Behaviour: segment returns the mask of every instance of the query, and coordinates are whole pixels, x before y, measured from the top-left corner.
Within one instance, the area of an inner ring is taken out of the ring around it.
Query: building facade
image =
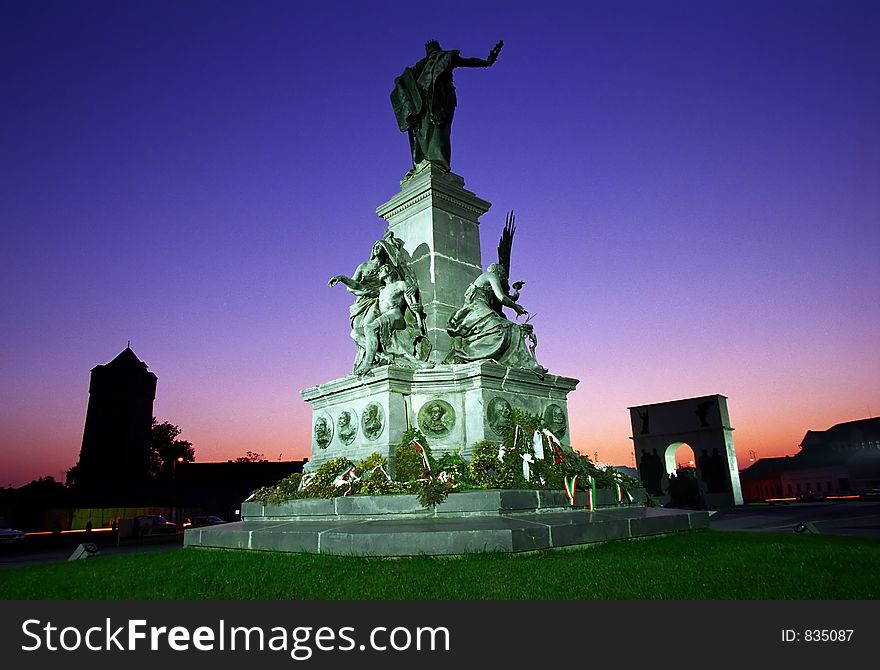
[[[859,494],[866,490],[880,488],[880,418],[869,418],[838,424],[824,431],[807,431],[800,445],[800,452],[793,456],[777,458],[761,459],[740,473],[744,500],[755,501],[777,498],[815,497]]]

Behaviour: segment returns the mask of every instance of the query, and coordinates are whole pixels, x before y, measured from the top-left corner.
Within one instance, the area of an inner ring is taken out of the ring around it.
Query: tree
[[[150,452],[150,478],[170,477],[177,461],[182,458],[184,462],[193,462],[195,458],[195,450],[189,441],[177,439],[182,432],[179,427],[168,422],[159,423],[154,416],[152,422]]]
[[[246,454],[235,459],[235,462],[239,463],[252,462],[260,462],[265,460],[264,454],[251,451],[247,451]]]

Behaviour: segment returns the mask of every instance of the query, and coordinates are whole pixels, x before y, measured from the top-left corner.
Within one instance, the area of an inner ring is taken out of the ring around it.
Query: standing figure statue
[[[419,299],[418,285],[402,242],[387,230],[385,236],[374,244],[370,258],[358,266],[352,276],[336,275],[329,280],[330,287],[342,282],[357,299],[350,309],[351,335],[358,347],[353,370],[354,374],[362,374],[379,365],[396,364],[406,367],[430,367],[426,362],[431,348],[427,338],[423,312]]]
[[[446,171],[450,171],[450,157],[451,153],[450,132],[457,101],[453,79],[453,70],[457,67],[489,67],[495,63],[503,45],[503,41],[499,41],[491,50],[487,59],[461,57],[458,50],[444,51],[437,40],[430,40],[425,44],[426,56],[412,67],[407,67],[395,81],[391,96],[392,105],[400,130],[408,133],[414,168],[407,173],[407,178],[430,163]]]
[[[445,363],[462,363],[480,360],[492,360],[508,367],[528,370],[543,378],[547,371],[535,358],[537,339],[531,324],[509,321],[503,312],[503,306],[512,309],[519,315],[529,314],[517,301],[524,282],[515,282],[511,291],[508,278],[512,240],[515,231],[514,214],[510,212],[498,247],[499,261],[488,266],[487,270],[477,277],[466,290],[464,297],[465,303],[448,321],[447,332],[452,339],[453,345],[446,359]]]

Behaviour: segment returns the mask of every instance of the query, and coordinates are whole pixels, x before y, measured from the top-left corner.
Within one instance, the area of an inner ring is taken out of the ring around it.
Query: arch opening
[[[679,441],[669,444],[665,451],[665,464],[668,477],[668,484],[667,493],[673,506],[681,508],[696,509],[704,508],[705,504],[701,494],[701,489],[696,464],[696,455],[692,447],[687,443]]]

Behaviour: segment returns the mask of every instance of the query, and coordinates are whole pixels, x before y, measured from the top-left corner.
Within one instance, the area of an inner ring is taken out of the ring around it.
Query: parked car
[[[134,522],[134,534],[138,536],[161,534],[173,534],[177,532],[177,524],[169,521],[164,516],[155,514],[153,515],[144,515],[136,516]]]
[[[0,543],[5,544],[17,544],[23,540],[25,536],[25,532],[11,528],[8,522],[4,519],[0,519]]]
[[[859,497],[863,499],[880,499],[880,488],[871,488],[860,491]]]
[[[226,521],[214,515],[207,515],[203,516],[194,516],[185,520],[183,524],[183,528],[192,528],[209,526],[227,523]]]

